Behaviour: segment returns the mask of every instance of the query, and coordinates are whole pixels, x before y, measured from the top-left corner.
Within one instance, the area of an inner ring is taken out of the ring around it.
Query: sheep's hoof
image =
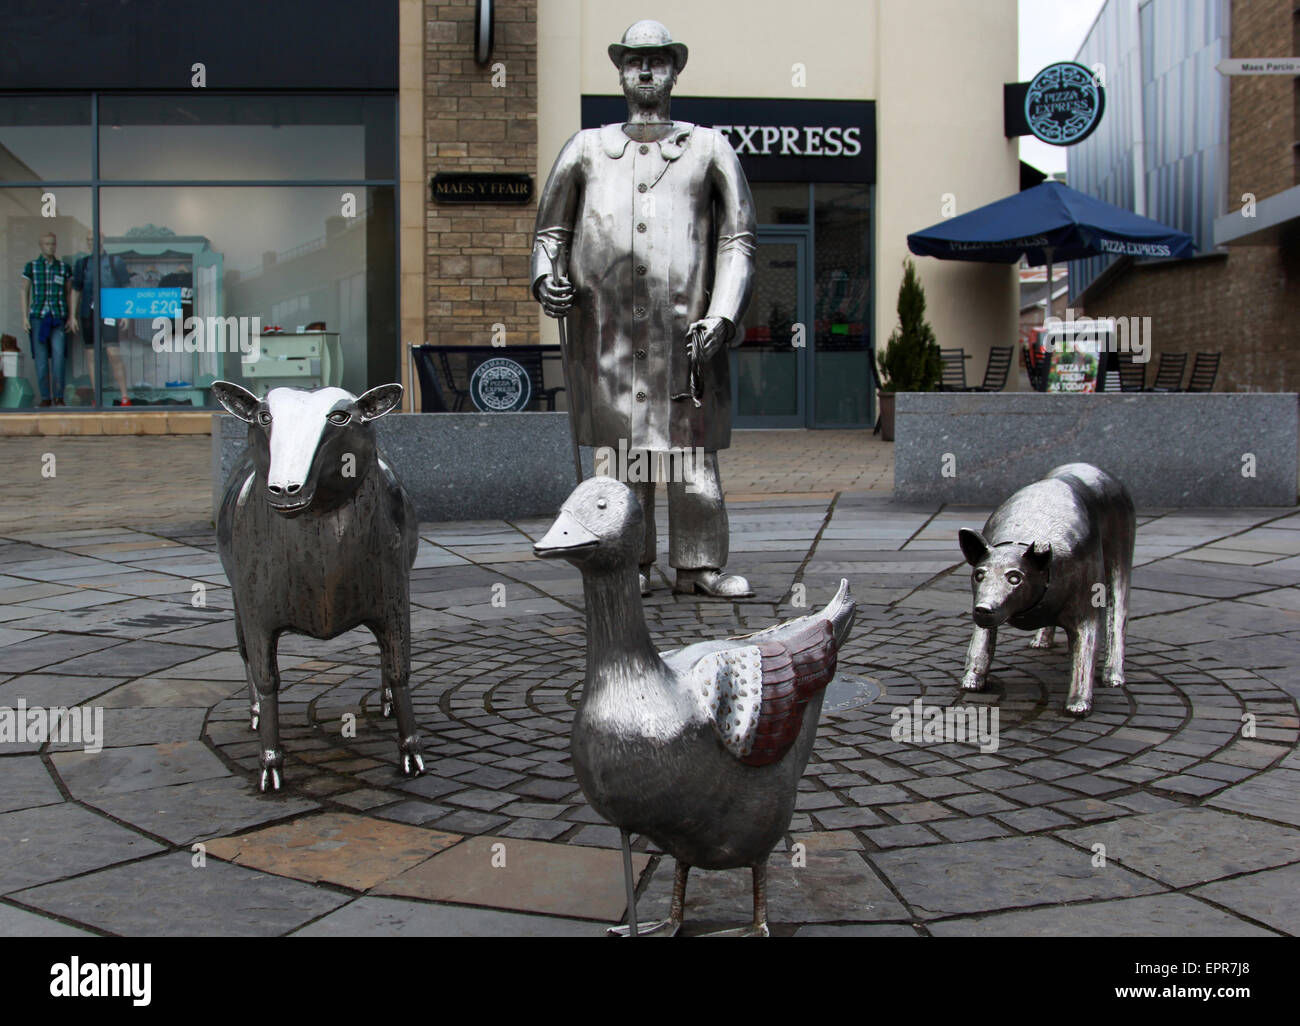
[[[969,691],[982,691],[985,685],[985,680],[972,674],[965,675],[961,682],[961,689]]]
[[[425,765],[421,752],[414,748],[409,750],[401,749],[401,771],[405,777],[416,777],[422,775],[425,771]]]
[[[1070,715],[1076,717],[1083,717],[1088,715],[1091,710],[1091,701],[1076,700],[1067,703],[1065,707],[1065,712]]]
[[[264,793],[270,791],[277,792],[281,790],[283,779],[283,753],[278,750],[267,750],[262,753],[260,761],[262,766],[260,778],[260,791]]]

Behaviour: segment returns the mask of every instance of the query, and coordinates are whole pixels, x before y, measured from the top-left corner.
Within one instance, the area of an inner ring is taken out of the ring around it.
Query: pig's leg
[[[238,649],[245,667],[249,701],[250,717],[250,730],[257,731],[259,726],[260,704],[251,669],[237,607],[235,611],[235,624]]]
[[[965,669],[961,684],[962,689],[977,691],[982,690],[995,653],[997,628],[984,628],[976,626],[974,630],[968,649]]]
[[[1030,648],[1041,649],[1049,649],[1054,646],[1055,626],[1049,626],[1040,629],[1036,633],[1030,644]]]
[[[1099,616],[1085,616],[1076,625],[1065,625],[1071,643],[1071,683],[1064,711],[1075,716],[1084,717],[1091,711],[1092,701],[1093,676],[1099,630]]]
[[[1118,688],[1125,684],[1124,659],[1128,604],[1135,530],[1130,519],[1122,523],[1116,539],[1105,549],[1105,570],[1107,578],[1106,643],[1107,651],[1103,671],[1105,685]]]
[[[261,791],[279,791],[282,785],[284,756],[280,743],[278,720],[278,694],[279,682],[276,652],[278,639],[275,634],[259,629],[245,632],[248,654],[248,668],[260,706],[260,720],[258,728],[260,746],[259,759],[261,770],[259,787]]]
[[[409,635],[405,628],[406,619],[403,624],[372,624],[371,629],[380,645],[383,688],[390,695],[398,725],[400,766],[405,776],[418,776],[424,772],[424,764],[415,721],[409,687],[410,655]]]

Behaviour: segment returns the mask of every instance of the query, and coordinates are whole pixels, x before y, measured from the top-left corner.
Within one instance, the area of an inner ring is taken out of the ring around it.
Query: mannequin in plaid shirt
[[[22,274],[22,302],[24,319],[28,326],[41,396],[40,407],[64,406],[66,363],[65,337],[67,332],[75,332],[77,328],[71,302],[72,270],[65,262],[56,258],[57,238],[53,233],[45,233],[40,240],[41,257],[25,264]]]

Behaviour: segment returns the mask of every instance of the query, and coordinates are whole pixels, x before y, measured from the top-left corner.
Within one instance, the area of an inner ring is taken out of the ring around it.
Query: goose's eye
[[[608,507],[608,502],[604,499],[599,499],[596,504],[597,508],[603,510]]]
[[[270,424],[272,420],[271,413],[267,410],[263,409],[257,414],[258,421],[261,425],[265,426]]]
[[[328,415],[329,422],[336,425],[342,425],[348,423],[352,416],[346,411],[335,411]]]
[[[1017,586],[1023,581],[1023,576],[1017,571],[1011,571],[1006,575],[1009,583],[1013,586]]]

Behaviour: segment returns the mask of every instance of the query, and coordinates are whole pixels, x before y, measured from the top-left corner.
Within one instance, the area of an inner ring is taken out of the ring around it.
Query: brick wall
[[[1088,316],[1150,316],[1152,320],[1152,376],[1160,351],[1188,352],[1188,374],[1196,351],[1223,351],[1216,391],[1300,391],[1300,240],[1280,245],[1230,245],[1225,252],[1191,262],[1131,267],[1110,284],[1090,291],[1086,303]],[[1235,77],[1230,86],[1229,131],[1230,144],[1229,209],[1239,208],[1242,193],[1252,193],[1261,200],[1298,184],[1293,144],[1297,139],[1296,87],[1290,76]],[[1292,0],[1233,0],[1232,47],[1234,57],[1293,56]]]
[[[482,67],[473,61],[475,0],[425,0],[425,122],[426,168],[429,178],[439,172],[507,172],[535,174],[537,159],[537,45],[536,0],[518,0],[496,5],[495,41],[491,61]],[[442,205],[430,201],[426,186],[426,341],[436,344],[490,344],[494,324],[505,324],[507,344],[538,342],[537,308],[528,288],[529,256],[537,204],[522,206],[500,204]],[[504,64],[505,85],[493,86],[494,65]]]

